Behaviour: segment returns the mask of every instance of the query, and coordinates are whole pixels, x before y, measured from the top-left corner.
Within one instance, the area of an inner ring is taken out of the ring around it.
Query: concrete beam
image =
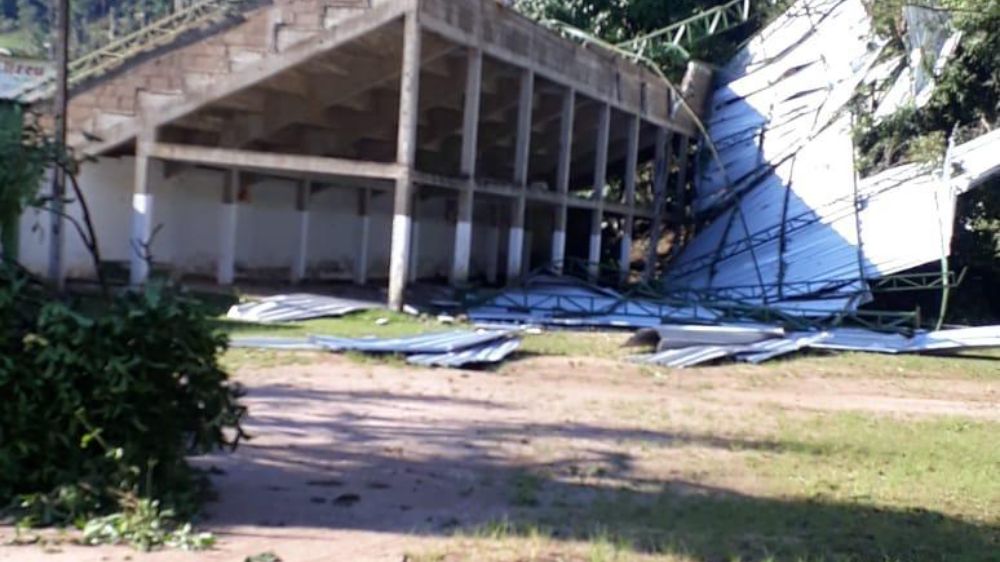
[[[162,143],[153,143],[148,152],[149,157],[171,161],[276,173],[285,172],[299,175],[340,176],[363,178],[394,179],[399,178],[401,170],[398,164],[313,156],[284,154],[203,146]]]

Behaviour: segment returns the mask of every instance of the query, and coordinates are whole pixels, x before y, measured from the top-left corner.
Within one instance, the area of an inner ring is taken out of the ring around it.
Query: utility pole
[[[56,0],[56,23],[54,31],[54,56],[56,67],[56,80],[53,100],[54,126],[54,141],[61,155],[65,153],[66,143],[66,120],[68,96],[68,76],[69,0]],[[61,165],[55,165],[52,173],[50,245],[49,260],[49,278],[60,292],[66,287],[63,271],[63,221],[65,190],[65,174]]]

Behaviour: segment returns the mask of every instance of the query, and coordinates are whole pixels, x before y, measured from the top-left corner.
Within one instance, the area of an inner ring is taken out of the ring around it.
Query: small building
[[[225,286],[241,278],[274,280],[343,279],[362,284],[387,281],[390,306],[401,307],[407,282],[438,278],[461,286],[474,278],[489,282],[517,278],[530,268],[576,258],[591,265],[618,259],[628,269],[633,229],[652,218],[651,169],[673,170],[667,189],[682,189],[694,130],[690,119],[675,118],[677,102],[668,84],[642,66],[562,38],[493,0],[279,0],[212,20],[203,15],[224,2],[201,2],[170,17],[198,25],[177,28],[165,43],[118,61],[99,60],[71,91],[68,118],[69,142],[79,154],[91,157],[77,178],[92,210],[103,258],[127,264],[132,284],[141,284],[161,266],[177,275],[208,277]],[[23,218],[21,258],[30,269],[45,272],[51,238],[47,215],[31,211]],[[82,242],[66,228],[63,276],[86,277],[95,274]]]

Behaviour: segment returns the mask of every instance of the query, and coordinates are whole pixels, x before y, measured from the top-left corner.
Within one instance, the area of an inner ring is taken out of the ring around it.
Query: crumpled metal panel
[[[751,324],[746,325],[714,325],[710,326],[696,325],[663,325],[643,330],[636,334],[636,338],[644,338],[648,332],[655,333],[657,341],[657,351],[696,346],[725,345],[747,345],[767,340],[784,337],[785,333],[783,328],[774,326]]]
[[[241,304],[232,306],[227,313],[227,319],[259,323],[276,323],[297,321],[327,317],[337,317],[360,311],[379,308],[378,304],[372,302],[303,293],[286,294],[267,297],[255,302]]]
[[[410,355],[406,358],[408,363],[424,366],[455,368],[471,365],[481,365],[498,363],[502,361],[519,348],[521,343],[521,339],[499,339],[451,353],[419,354]]]
[[[315,336],[311,339],[323,348],[333,351],[357,351],[373,353],[432,354],[452,353],[508,338],[517,332],[513,330],[456,330],[445,332],[393,338],[348,338],[329,336]]]
[[[755,364],[759,364],[775,358],[797,352],[812,346],[829,338],[829,332],[822,332],[818,333],[791,333],[785,338],[764,341],[741,350],[737,355],[738,360]]]

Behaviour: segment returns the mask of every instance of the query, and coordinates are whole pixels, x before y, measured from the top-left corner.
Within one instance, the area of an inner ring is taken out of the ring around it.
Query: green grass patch
[[[902,509],[922,509],[1000,525],[1000,423],[956,418],[942,418],[909,420],[858,414],[836,414],[801,420],[782,421],[779,437],[780,446],[775,453],[765,453],[754,462],[757,471],[771,479],[783,492],[818,500],[871,504]]]

